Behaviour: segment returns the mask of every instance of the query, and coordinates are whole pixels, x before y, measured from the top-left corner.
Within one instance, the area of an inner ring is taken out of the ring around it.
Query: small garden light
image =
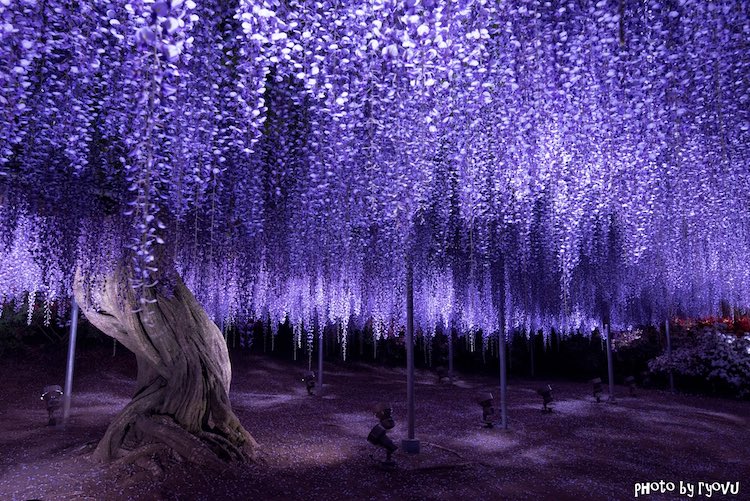
[[[596,403],[600,403],[603,389],[602,388],[602,382],[601,378],[595,378],[590,381],[592,385],[593,395],[596,401]]]
[[[302,382],[305,383],[308,395],[314,395],[314,391],[316,384],[316,378],[315,373],[311,371],[306,374],[302,379]]]
[[[637,387],[636,384],[636,380],[634,376],[629,376],[624,379],[624,381],[625,385],[629,387],[630,395],[631,396],[635,396]]]
[[[57,385],[48,385],[43,388],[40,399],[45,402],[48,413],[48,425],[53,426],[57,424],[57,419],[55,415],[56,411],[59,410],[62,405],[63,401],[62,397],[63,393],[61,386]]]
[[[438,366],[435,370],[436,375],[438,379],[438,383],[443,383],[443,381],[447,376],[448,378],[448,372],[446,368],[442,366]]]
[[[491,392],[480,396],[479,395],[478,402],[482,409],[482,421],[483,425],[487,428],[493,428],[496,415],[494,404],[494,398]]]
[[[543,404],[542,413],[551,413],[552,409],[549,405],[553,400],[552,391],[552,387],[548,384],[547,386],[536,391],[543,399]]]
[[[379,423],[374,426],[368,435],[367,439],[370,443],[386,450],[386,460],[380,463],[383,467],[394,468],[396,465],[392,458],[392,454],[399,448],[387,435],[387,431],[391,429],[395,426],[395,422],[392,416],[392,409],[389,404],[379,403],[375,408],[375,416],[379,419]]]
[[[641,381],[642,387],[649,387],[651,384],[651,373],[648,371],[642,371],[640,374]]]

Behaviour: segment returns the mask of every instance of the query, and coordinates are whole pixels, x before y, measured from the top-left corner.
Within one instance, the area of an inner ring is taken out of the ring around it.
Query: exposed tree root
[[[120,470],[124,469],[129,465],[135,465],[149,472],[152,477],[158,477],[162,475],[163,471],[163,466],[166,462],[163,458],[168,457],[172,452],[165,444],[157,443],[145,445],[127,453],[122,450],[120,458],[110,463],[110,468],[114,470]]]
[[[188,461],[202,466],[220,470],[227,466],[218,455],[199,437],[188,432],[166,416],[153,416],[149,418],[139,417],[136,422],[137,429],[144,434],[146,439],[159,441],[166,445]],[[227,460],[230,456],[226,454]]]
[[[179,461],[185,461],[218,471],[224,470],[230,462],[245,462],[252,459],[243,448],[236,445],[220,434],[202,431],[195,434],[189,432],[176,423],[172,418],[162,415],[153,415],[149,417],[137,416],[128,428],[128,436],[112,457],[117,457],[109,465],[117,470],[132,464],[149,471],[155,476],[159,476],[163,466],[171,456]]]

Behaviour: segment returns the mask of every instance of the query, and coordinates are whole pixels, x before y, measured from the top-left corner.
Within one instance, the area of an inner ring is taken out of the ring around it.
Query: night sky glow
[[[133,284],[145,300],[152,286],[159,248],[173,249],[178,270],[215,321],[270,320],[272,328],[288,319],[300,339],[315,326],[337,322],[342,332],[371,323],[375,337],[397,334],[404,321],[404,281],[407,256],[414,265],[417,331],[430,336],[440,326],[493,336],[504,319],[507,328],[591,330],[610,312],[613,326],[662,321],[669,313],[693,316],[716,314],[722,301],[747,307],[750,297],[750,2],[722,0],[485,1],[391,0],[344,1],[118,0],[94,2],[0,0],[0,302],[21,307],[29,294],[46,301],[67,301],[76,269],[94,283],[118,262],[127,259],[137,274]]]

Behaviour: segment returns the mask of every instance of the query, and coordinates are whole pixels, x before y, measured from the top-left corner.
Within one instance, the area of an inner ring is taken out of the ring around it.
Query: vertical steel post
[[[604,327],[606,338],[607,363],[608,367],[609,396],[608,401],[615,402],[614,387],[613,365],[612,358],[612,353],[611,332],[609,324],[605,324]]]
[[[64,390],[63,421],[65,424],[69,418],[71,403],[72,384],[77,333],[78,317],[78,306],[75,298],[72,298],[71,321],[67,361],[65,385]]]
[[[530,370],[531,378],[535,378],[535,365],[534,348],[534,344],[536,332],[533,328],[529,333],[529,340],[530,362]]]
[[[448,328],[448,364],[449,380],[452,385],[454,381],[454,367],[453,363],[454,363],[453,359],[454,355],[453,348],[453,339],[452,328]]]
[[[667,348],[667,355],[670,366],[669,372],[668,372],[670,392],[675,393],[674,381],[674,377],[673,372],[671,368],[672,355],[671,342],[670,332],[669,317],[665,321],[665,329]]]
[[[500,381],[500,397],[501,423],[502,429],[508,429],[507,410],[507,376],[506,353],[506,304],[507,300],[506,295],[507,273],[507,268],[503,259],[503,281],[500,295],[499,322],[499,359]]]
[[[499,339],[500,381],[500,397],[501,419],[501,425],[503,429],[508,429],[507,414],[507,378],[506,355],[505,326],[501,324]]]
[[[407,265],[406,288],[406,308],[407,312],[406,327],[407,374],[407,395],[408,417],[408,438],[413,440],[415,436],[414,397],[414,349],[413,326],[413,272],[411,264]]]
[[[407,369],[407,439],[402,441],[402,446],[405,452],[410,453],[419,453],[420,445],[419,441],[415,437],[415,419],[414,384],[414,344],[413,321],[413,268],[410,260],[407,260],[406,273],[406,345]]]
[[[323,394],[323,341],[324,327],[319,327],[318,344],[318,372],[317,376],[318,394],[321,395]]]

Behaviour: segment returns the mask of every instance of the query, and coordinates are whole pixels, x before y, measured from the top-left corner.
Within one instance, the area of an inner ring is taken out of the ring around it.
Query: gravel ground
[[[309,397],[299,379],[306,366],[257,354],[233,353],[233,381],[230,396],[237,415],[263,447],[263,463],[228,468],[220,473],[206,471],[174,461],[155,474],[137,467],[107,468],[89,461],[89,454],[113,417],[125,404],[134,390],[135,362],[123,349],[112,359],[108,349],[89,349],[78,353],[72,417],[66,428],[46,427],[46,412],[38,394],[44,384],[63,384],[64,352],[36,352],[21,359],[5,359],[0,366],[0,499],[87,500],[238,500],[355,499],[394,500],[522,499],[579,500],[634,499],[635,482],[668,481],[696,485],[700,482],[741,482],[738,496],[712,495],[711,499],[750,499],[750,403],[641,390],[632,398],[625,388],[617,387],[617,403],[594,403],[587,384],[552,381],[556,409],[550,414],[541,414],[541,399],[534,391],[549,381],[511,379],[509,386],[509,431],[482,428],[476,395],[496,388],[494,379],[474,376],[440,384],[431,372],[418,372],[416,383],[416,434],[423,448],[419,455],[396,454],[397,467],[392,472],[379,467],[384,454],[364,440],[376,421],[370,409],[380,400],[392,403],[397,426],[388,433],[398,443],[406,436],[405,371],[358,365],[327,365],[323,396]],[[689,499],[674,493],[652,494],[638,499]]]

